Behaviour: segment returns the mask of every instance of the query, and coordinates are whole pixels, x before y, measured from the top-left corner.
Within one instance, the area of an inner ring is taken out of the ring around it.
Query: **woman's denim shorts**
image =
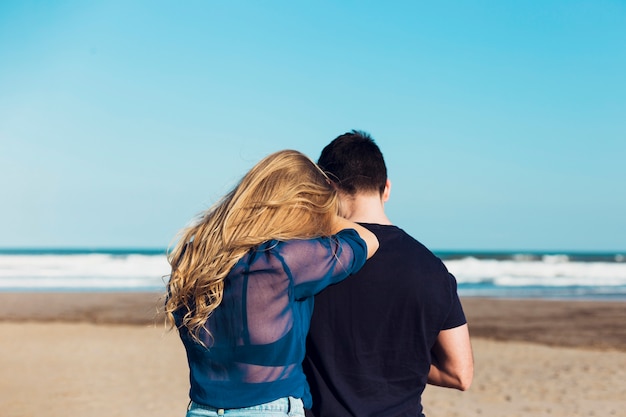
[[[251,407],[232,409],[220,409],[191,402],[188,407],[186,417],[216,417],[220,416],[237,417],[257,417],[261,416],[272,417],[304,417],[304,407],[301,399],[290,397],[282,398],[266,403]]]

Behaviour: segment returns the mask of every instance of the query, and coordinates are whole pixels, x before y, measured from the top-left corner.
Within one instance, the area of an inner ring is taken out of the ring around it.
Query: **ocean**
[[[506,252],[451,252],[441,251],[435,253],[457,279],[459,295],[466,297],[571,299],[613,300],[626,301],[626,253]],[[67,291],[71,292],[116,291],[138,291],[164,292],[170,269],[163,250],[151,249],[100,250],[78,249],[36,250],[14,249],[0,249],[0,291]]]

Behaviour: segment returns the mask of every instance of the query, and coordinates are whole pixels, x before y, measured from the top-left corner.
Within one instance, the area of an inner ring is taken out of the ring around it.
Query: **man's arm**
[[[466,324],[458,327],[441,331],[432,350],[432,362],[428,378],[428,383],[434,385],[450,388],[454,388],[463,391],[468,390],[472,382],[474,370],[473,355],[469,334],[468,325]]]

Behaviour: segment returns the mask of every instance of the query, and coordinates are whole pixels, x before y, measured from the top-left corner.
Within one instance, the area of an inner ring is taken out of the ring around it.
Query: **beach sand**
[[[51,417],[87,415],[94,417],[137,416],[183,416],[187,405],[188,380],[185,353],[176,333],[164,329],[162,318],[157,314],[158,294],[149,293],[0,293],[0,417],[22,417],[44,415]],[[465,298],[463,302],[470,325],[476,368],[474,382],[469,391],[464,392],[428,386],[423,399],[427,417],[480,416],[496,417],[535,416],[626,416],[626,303],[615,302],[512,300]]]

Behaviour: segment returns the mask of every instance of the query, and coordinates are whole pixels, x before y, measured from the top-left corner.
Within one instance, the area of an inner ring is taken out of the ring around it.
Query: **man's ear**
[[[386,183],[382,196],[382,202],[385,202],[389,200],[391,187],[391,182],[388,178],[386,181]]]

